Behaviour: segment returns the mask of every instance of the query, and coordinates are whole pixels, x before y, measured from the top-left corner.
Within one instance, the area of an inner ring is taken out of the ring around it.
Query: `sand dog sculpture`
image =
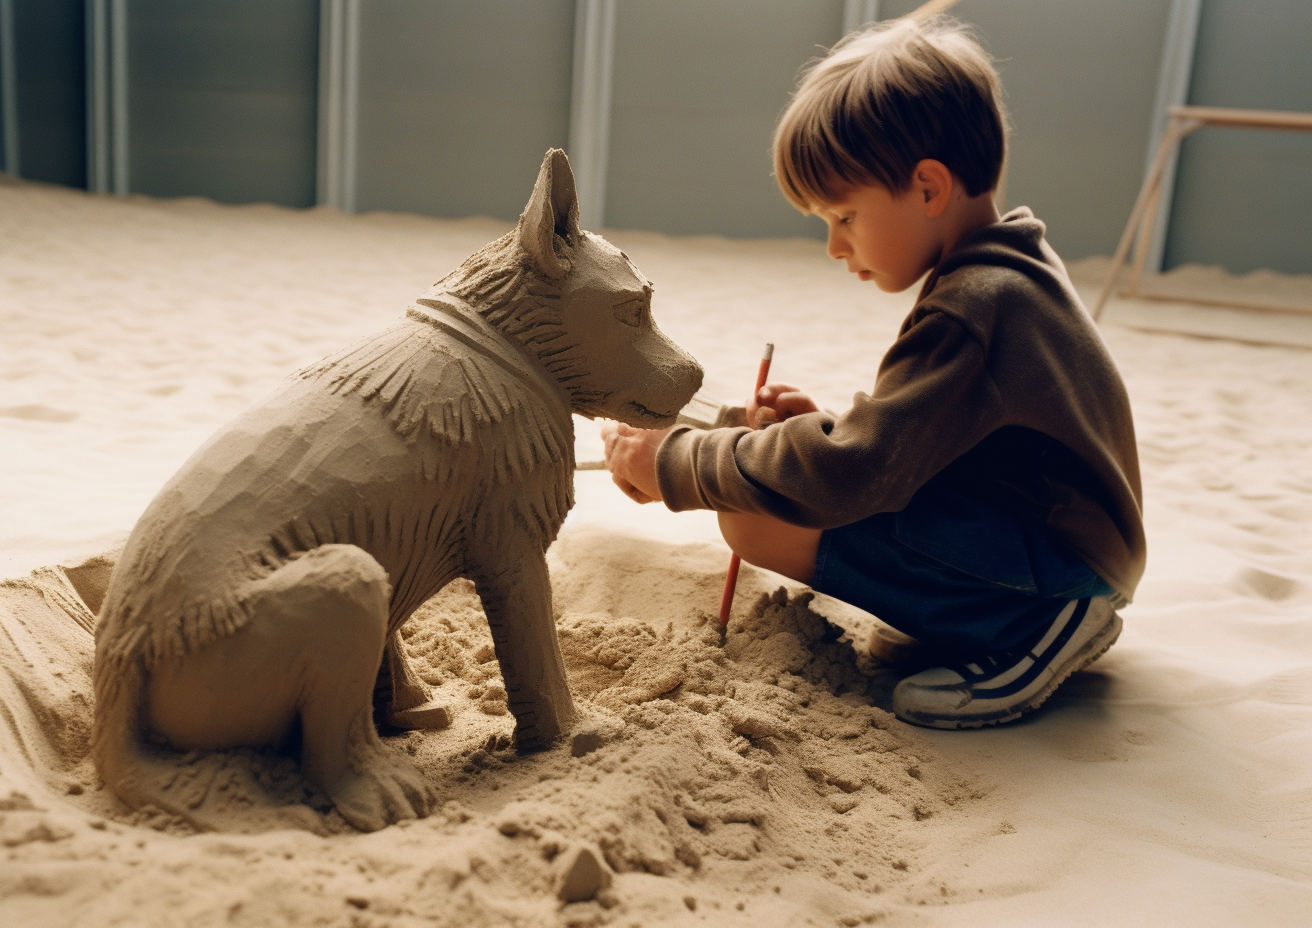
[[[433,791],[415,768],[383,745],[372,722],[372,693],[385,655],[393,684],[388,720],[403,728],[437,727],[426,687],[408,667],[399,629],[414,610],[458,576],[473,580],[488,618],[521,751],[546,747],[576,719],[555,631],[545,554],[572,504],[573,412],[649,428],[668,426],[701,384],[702,368],[656,329],[650,314],[652,286],[621,251],[580,227],[573,175],[562,150],[545,156],[532,196],[515,230],[477,252],[410,306],[406,320],[298,373],[268,399],[218,431],[161,490],[135,527],[110,582],[96,631],[94,756],[100,777],[130,806],[154,805],[196,821],[193,811],[163,796],[177,751],[289,745],[299,731],[302,770],[352,825],[367,830],[429,812]]]

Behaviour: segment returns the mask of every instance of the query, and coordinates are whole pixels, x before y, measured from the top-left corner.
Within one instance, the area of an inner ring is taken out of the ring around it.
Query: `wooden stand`
[[[1161,180],[1170,155],[1184,138],[1205,126],[1312,131],[1312,114],[1193,106],[1173,106],[1168,111],[1169,121],[1160,141],[1152,166],[1145,179],[1113,258],[1112,264],[1093,310],[1093,319],[1098,320],[1116,284],[1118,275],[1128,256],[1131,244],[1135,244],[1135,258],[1128,287],[1119,295],[1152,299],[1177,300],[1181,298],[1140,290],[1147,255],[1161,205]],[[1312,314],[1312,310],[1274,304],[1246,303],[1188,298],[1187,302],[1202,303],[1264,312],[1303,313]]]

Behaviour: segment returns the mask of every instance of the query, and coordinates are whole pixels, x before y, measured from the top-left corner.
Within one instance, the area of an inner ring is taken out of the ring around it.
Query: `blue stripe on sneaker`
[[[1027,688],[1051,663],[1077,630],[1087,613],[1091,601],[1088,597],[1079,600],[1077,606],[1061,631],[1045,651],[1040,655],[1025,654],[1021,659],[1028,658],[1033,659],[1033,664],[1022,674],[1008,683],[996,688],[972,688],[972,694],[974,699],[997,699],[1013,695]]]

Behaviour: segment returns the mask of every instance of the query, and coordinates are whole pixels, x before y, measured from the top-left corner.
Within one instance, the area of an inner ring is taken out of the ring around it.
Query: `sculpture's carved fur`
[[[159,761],[142,745],[148,736],[220,746],[243,737],[214,734],[214,723],[193,720],[176,704],[205,700],[224,683],[222,667],[203,671],[212,654],[241,654],[249,626],[273,638],[305,617],[297,596],[363,619],[343,631],[369,641],[374,584],[390,584],[385,612],[376,619],[391,637],[414,610],[455,576],[472,576],[484,600],[523,745],[548,741],[567,725],[573,712],[554,635],[543,555],[572,505],[573,433],[570,412],[623,418],[637,425],[666,425],[700,384],[700,369],[649,326],[626,329],[615,306],[649,298],[650,286],[619,251],[578,228],[572,181],[562,152],[548,153],[533,197],[517,230],[476,253],[411,306],[407,319],[293,375],[277,393],[211,438],[157,496],[133,531],[107,592],[97,632],[95,757],[103,778],[130,804],[170,805],[153,781]],[[328,750],[329,768],[347,766],[359,777],[322,784],[349,818],[362,827],[375,827],[397,816],[395,795],[415,792],[411,775],[394,771],[375,785],[381,797],[362,797],[360,756],[388,766],[370,726],[367,738],[355,718],[333,720],[351,732],[346,750]],[[287,569],[304,557],[304,581],[287,588]],[[301,695],[289,711],[309,712]],[[411,812],[423,814],[423,799],[413,799]]]

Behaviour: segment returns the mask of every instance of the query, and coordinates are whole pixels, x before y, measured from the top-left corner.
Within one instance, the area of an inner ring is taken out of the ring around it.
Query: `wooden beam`
[[[1144,181],[1112,260],[1112,264],[1092,313],[1094,319],[1098,320],[1115,285],[1117,277],[1137,234],[1143,234],[1142,223],[1151,203],[1168,159],[1181,139],[1197,126],[1193,124],[1182,124],[1172,119],[1164,133],[1157,150],[1153,163]]]
[[[1237,309],[1262,313],[1305,316],[1312,316],[1312,306],[1306,306],[1289,303],[1231,300],[1215,297],[1189,296],[1181,294],[1173,294],[1166,291],[1141,290],[1133,294],[1132,298],[1164,302],[1185,303],[1222,308]]]
[[[940,13],[943,13],[955,6],[960,0],[929,0],[909,14],[907,14],[909,18],[916,19],[927,19]]]
[[[1312,113],[1305,113],[1286,111],[1258,110],[1200,106],[1173,106],[1168,111],[1172,118],[1197,120],[1204,125],[1235,128],[1249,128],[1300,131],[1312,131]]]
[[[1140,244],[1130,285],[1124,296],[1137,296],[1146,253],[1143,243],[1152,235],[1157,224],[1161,199],[1159,195],[1165,166],[1183,138],[1204,126],[1292,131],[1312,131],[1312,113],[1192,106],[1175,106],[1168,109],[1170,120],[1159,144],[1154,162],[1147,175],[1115,253],[1106,278],[1092,312],[1093,318],[1098,320],[1112,292],[1131,245],[1137,237]],[[1273,304],[1211,302],[1207,304],[1277,312],[1298,312],[1286,306]]]

